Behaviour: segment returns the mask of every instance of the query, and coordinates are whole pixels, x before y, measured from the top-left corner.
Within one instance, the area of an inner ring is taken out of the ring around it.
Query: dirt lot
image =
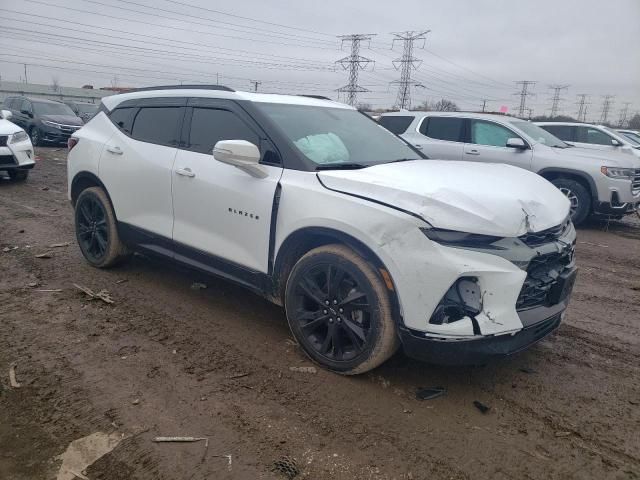
[[[0,479],[55,479],[62,454],[71,441],[96,432],[125,434],[118,446],[85,470],[87,479],[232,479],[287,478],[274,463],[288,456],[297,464],[298,478],[329,479],[605,479],[640,478],[640,223],[635,219],[609,223],[596,222],[578,231],[579,280],[565,321],[557,332],[524,354],[481,368],[444,368],[422,364],[399,355],[372,373],[350,379],[319,370],[315,374],[290,371],[289,367],[311,365],[291,340],[282,310],[229,283],[139,256],[126,266],[106,271],[90,268],[75,244],[70,206],[66,198],[66,152],[62,149],[38,149],[40,160],[26,184],[0,180],[0,251],[0,279]],[[151,441],[156,435],[208,437],[210,443],[160,444]],[[115,304],[88,300],[72,283],[110,292]],[[446,386],[447,395],[428,402],[414,399],[417,387]],[[20,388],[10,388],[8,371],[14,361]],[[475,399],[491,407],[485,415],[473,406]],[[192,290],[192,282],[206,283],[207,289]],[[48,260],[35,256],[52,251]],[[68,241],[68,246],[48,247]]]

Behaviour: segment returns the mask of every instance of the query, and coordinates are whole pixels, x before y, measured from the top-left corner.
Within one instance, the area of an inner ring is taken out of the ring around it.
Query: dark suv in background
[[[89,121],[98,111],[99,107],[98,105],[86,102],[68,101],[63,102],[71,108],[76,115],[82,119],[85,123]]]
[[[70,107],[60,102],[20,96],[18,97],[7,97],[4,102],[4,108],[12,112],[12,122],[23,128],[30,135],[33,146],[42,146],[48,143],[66,144],[68,138],[84,124],[83,120],[74,113]]]

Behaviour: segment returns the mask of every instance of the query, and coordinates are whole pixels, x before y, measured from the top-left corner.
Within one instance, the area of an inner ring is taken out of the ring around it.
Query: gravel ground
[[[0,479],[55,479],[62,455],[71,441],[98,432],[125,434],[118,446],[86,469],[88,479],[216,479],[301,478],[326,479],[640,479],[640,222],[636,219],[592,223],[578,230],[577,256],[580,273],[568,313],[558,331],[525,353],[480,368],[447,368],[418,363],[399,354],[381,368],[353,379],[318,370],[316,374],[290,371],[289,367],[311,365],[292,340],[282,309],[232,284],[138,255],[128,265],[110,270],[95,270],[84,261],[74,239],[71,208],[66,198],[66,150],[41,147],[38,164],[25,184],[0,179]],[[209,443],[161,444],[151,441],[157,435],[208,437]],[[447,395],[431,401],[415,400],[417,387],[446,386]],[[110,292],[114,304],[89,299],[72,284]],[[21,388],[10,388],[8,371],[13,362]],[[491,408],[485,415],[473,406],[476,399]],[[207,289],[191,290],[192,282],[206,283]],[[35,257],[49,251],[52,258]]]

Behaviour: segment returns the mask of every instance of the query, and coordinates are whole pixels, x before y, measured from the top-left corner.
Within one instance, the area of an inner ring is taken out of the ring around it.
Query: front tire
[[[285,305],[289,325],[294,336],[308,356],[317,363],[338,373],[351,375],[366,372],[382,364],[397,350],[399,344],[388,291],[373,267],[369,263],[346,246],[335,244],[316,248],[304,255],[294,266],[288,278],[285,296]]]
[[[574,180],[563,178],[553,179],[551,183],[557,187],[569,200],[571,203],[570,213],[572,222],[576,225],[578,225],[585,221],[591,210],[591,196],[587,189],[581,184]]]
[[[75,209],[75,225],[77,241],[84,256],[89,263],[98,268],[107,268],[115,265],[128,258],[129,252],[127,248],[121,241],[118,233],[117,224],[111,203],[104,190],[99,187],[91,187],[81,192],[76,202]]]

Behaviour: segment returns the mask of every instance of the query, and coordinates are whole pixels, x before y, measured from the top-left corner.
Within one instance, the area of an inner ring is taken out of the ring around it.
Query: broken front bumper
[[[444,365],[473,365],[484,364],[493,359],[508,356],[524,350],[547,336],[558,327],[568,303],[568,298],[563,301],[550,307],[542,306],[519,312],[520,319],[525,326],[520,331],[510,334],[455,339],[451,338],[433,337],[423,332],[414,331],[404,328],[400,328],[400,335],[404,350],[407,355],[413,358],[430,363]]]

